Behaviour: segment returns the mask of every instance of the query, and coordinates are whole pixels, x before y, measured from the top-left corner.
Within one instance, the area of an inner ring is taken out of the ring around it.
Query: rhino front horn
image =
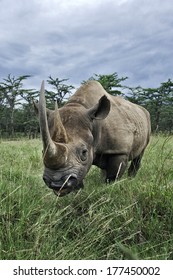
[[[61,143],[54,142],[51,137],[50,134],[48,126],[47,116],[46,111],[46,105],[45,96],[44,91],[45,93],[44,84],[44,80],[41,85],[39,100],[39,107],[38,105],[39,111],[39,119],[40,129],[43,145],[43,155],[45,164],[49,167],[53,167],[62,165],[66,159],[67,155],[67,150],[65,145]],[[58,132],[61,136],[63,139],[67,141],[67,138],[65,130],[62,123],[60,119],[59,113],[57,108],[55,108],[55,109],[54,129],[56,125],[56,129],[58,126]]]

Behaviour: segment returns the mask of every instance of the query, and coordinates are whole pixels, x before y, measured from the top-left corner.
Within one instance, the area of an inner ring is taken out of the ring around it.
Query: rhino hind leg
[[[111,157],[110,155],[107,161],[107,165],[105,171],[106,169],[106,183],[109,183],[116,180],[117,179],[121,178],[121,177],[124,173],[127,167],[128,159],[126,155],[112,155]]]
[[[128,176],[132,177],[136,176],[137,173],[140,167],[141,163],[141,160],[144,152],[144,150],[141,154],[132,160],[129,168],[128,169]]]

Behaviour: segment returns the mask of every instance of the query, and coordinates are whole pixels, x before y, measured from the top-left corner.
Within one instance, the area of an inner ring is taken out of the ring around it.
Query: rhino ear
[[[108,98],[104,95],[100,98],[100,99],[98,103],[94,106],[88,110],[88,113],[91,119],[101,120],[102,119],[106,118],[109,113],[110,109],[110,102]]]

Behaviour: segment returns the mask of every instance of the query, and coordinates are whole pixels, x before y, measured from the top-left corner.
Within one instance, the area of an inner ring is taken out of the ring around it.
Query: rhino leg
[[[121,178],[121,177],[125,171],[127,166],[128,161],[128,157],[125,155],[111,155],[113,156],[109,156],[107,163],[106,170],[106,182],[108,183],[117,179]]]
[[[128,169],[128,176],[134,177],[134,175],[135,177],[140,167],[141,163],[141,160],[144,152],[144,150],[141,154],[132,160],[129,168]]]

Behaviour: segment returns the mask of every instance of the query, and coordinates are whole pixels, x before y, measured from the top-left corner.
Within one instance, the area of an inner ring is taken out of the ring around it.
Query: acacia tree
[[[56,99],[59,107],[61,107],[64,103],[65,100],[71,95],[72,91],[74,88],[74,86],[65,84],[63,83],[67,81],[70,79],[66,79],[52,78],[50,75],[49,78],[47,81],[49,85],[53,86],[53,91],[46,90],[46,97],[51,106],[54,107],[54,103]]]
[[[100,82],[103,87],[109,94],[114,95],[123,95],[122,91],[118,90],[121,89],[127,88],[126,87],[121,85],[121,81],[122,82],[129,78],[127,77],[123,77],[119,78],[117,73],[115,71],[114,73],[105,75],[97,74],[93,74],[95,75],[91,77],[87,80],[95,80],[99,82]],[[84,84],[87,81],[83,81]]]
[[[39,93],[39,92],[33,89],[26,89],[20,92],[20,96],[22,97],[22,108],[16,112],[16,123],[19,129],[20,126],[20,131],[24,132],[24,134],[29,136],[29,138],[34,137],[37,135],[38,129],[39,128],[37,118],[35,114],[34,108],[33,105],[33,100],[34,100],[38,97]],[[22,118],[22,126],[21,123],[20,118],[21,120]]]
[[[173,83],[170,78],[167,82],[165,82],[161,83],[161,86],[159,87],[158,94],[160,98],[161,99],[159,104],[158,105],[159,109],[158,107],[157,112],[159,113],[158,117],[157,114],[155,120],[155,124],[160,130],[164,131],[163,130],[171,131],[173,128]]]
[[[126,86],[122,86],[122,82],[128,78],[126,77],[119,78],[116,72],[110,75],[104,75],[94,74],[94,76],[89,78],[89,80],[94,80],[98,81],[102,84],[106,91],[113,95],[122,95],[128,100],[143,106],[150,111],[152,127],[152,131],[173,131],[173,82],[170,78],[165,82],[161,83],[159,87],[155,88],[144,88],[140,87],[131,88]],[[38,122],[33,110],[32,100],[38,97],[38,91],[31,89],[23,89],[23,81],[31,76],[26,75],[15,78],[14,76],[8,75],[9,76],[0,82],[0,133],[5,132],[10,136],[13,136],[14,132],[20,132],[20,133],[36,135],[39,129]],[[63,105],[67,98],[71,95],[74,88],[72,85],[67,85],[66,82],[68,79],[53,78],[49,75],[48,84],[52,86],[54,90],[46,91],[46,98],[51,108],[54,109],[54,101],[57,99],[59,107]],[[121,93],[124,88],[126,93]]]
[[[127,95],[127,99],[133,102],[143,106],[150,112],[151,118],[152,131],[171,131],[173,128],[173,82],[169,78],[167,82],[165,82],[161,83],[160,87],[154,88],[143,88],[139,87],[135,88],[129,88],[130,92]]]
[[[14,116],[15,106],[21,104],[21,92],[23,92],[24,91],[22,82],[29,77],[31,76],[27,75],[24,75],[17,78],[14,77],[9,74],[7,78],[3,79],[3,82],[0,83],[1,101],[2,102],[3,102],[4,107],[3,114],[5,117],[5,124],[6,128],[8,131],[9,135],[13,135],[14,133]]]
[[[144,101],[143,94],[144,89],[142,87],[138,86],[136,87],[126,87],[127,90],[128,88],[128,94],[127,92],[126,99],[127,99],[132,102],[139,105],[144,105]]]

